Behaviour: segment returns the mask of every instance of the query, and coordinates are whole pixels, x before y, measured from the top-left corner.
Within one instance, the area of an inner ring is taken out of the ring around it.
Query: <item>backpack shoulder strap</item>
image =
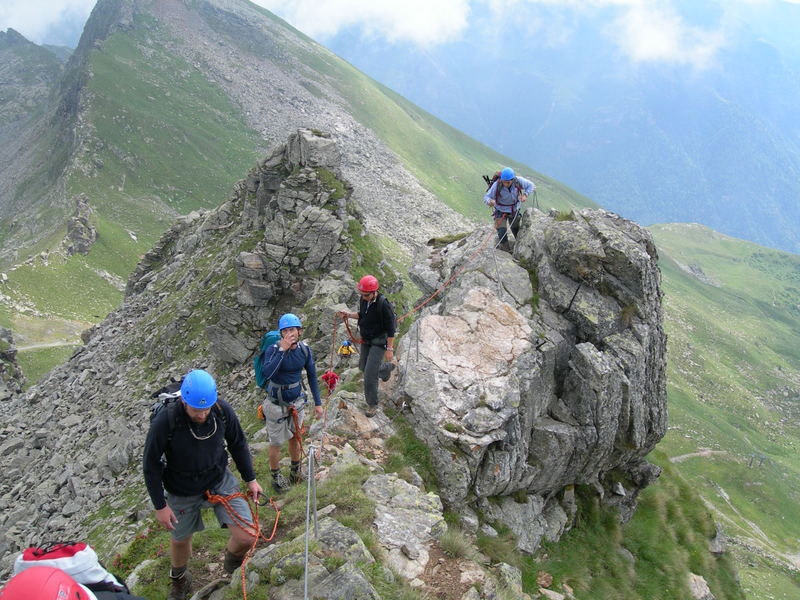
[[[214,406],[215,412],[219,415],[223,425],[223,429],[227,429],[227,419],[225,411],[219,403],[218,401]]]
[[[177,396],[165,401],[167,402],[165,408],[167,414],[168,428],[167,443],[171,441],[173,433],[176,427],[177,419],[177,413],[180,404],[180,400]]]

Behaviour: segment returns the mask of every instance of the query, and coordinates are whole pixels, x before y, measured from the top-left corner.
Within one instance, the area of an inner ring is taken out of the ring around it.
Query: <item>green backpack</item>
[[[263,360],[266,350],[277,344],[281,338],[279,330],[272,330],[263,334],[258,350],[253,359],[253,367],[256,383],[258,387],[266,389],[269,382],[269,378],[272,374],[267,375],[263,370]],[[301,342],[297,345],[302,349],[307,361],[310,351],[308,345],[304,342]]]

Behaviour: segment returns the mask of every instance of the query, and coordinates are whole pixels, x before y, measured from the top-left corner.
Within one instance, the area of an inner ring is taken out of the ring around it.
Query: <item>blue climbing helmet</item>
[[[515,173],[513,169],[508,166],[501,171],[500,176],[500,181],[509,181],[515,179]]]
[[[278,325],[278,329],[281,330],[292,327],[302,328],[302,324],[299,318],[294,314],[290,313],[286,313],[280,317]]]
[[[197,369],[189,372],[183,380],[180,391],[181,397],[186,404],[195,409],[204,409],[211,408],[217,401],[217,387],[214,379],[207,371]]]

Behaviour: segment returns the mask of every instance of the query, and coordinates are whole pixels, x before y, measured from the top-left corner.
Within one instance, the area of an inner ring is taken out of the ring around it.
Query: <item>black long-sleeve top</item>
[[[362,338],[367,341],[373,338],[385,336],[392,339],[395,336],[396,326],[395,314],[390,302],[379,293],[374,300],[369,302],[363,299],[359,300],[358,321],[359,330]]]
[[[214,405],[204,425],[191,422],[180,399],[177,405],[160,411],[152,421],[145,443],[143,455],[143,468],[146,487],[156,511],[166,506],[164,490],[179,496],[198,495],[220,483],[227,466],[229,452],[244,481],[249,482],[256,479],[251,457],[245,434],[233,409],[226,401],[220,399],[217,403],[225,417]],[[170,434],[169,413],[174,410],[174,428]],[[191,434],[193,430],[197,437],[203,437],[214,431],[214,420],[217,428],[213,436],[200,440]],[[166,465],[161,461],[162,454],[166,459]]]

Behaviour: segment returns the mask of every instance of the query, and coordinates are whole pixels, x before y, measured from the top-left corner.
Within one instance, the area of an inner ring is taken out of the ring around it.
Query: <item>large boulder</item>
[[[416,430],[431,449],[444,503],[455,509],[471,506],[516,531],[521,549],[533,553],[543,537],[557,537],[568,523],[565,491],[577,484],[590,484],[609,502],[619,505],[623,520],[632,513],[638,492],[658,475],[658,469],[643,460],[665,433],[667,421],[665,377],[666,339],[662,325],[660,278],[655,247],[647,230],[603,210],[584,210],[565,217],[528,210],[512,255],[487,249],[493,232],[485,230],[437,251],[413,272],[423,288],[449,280],[454,272],[459,272],[436,305],[428,306],[399,344],[404,375],[397,386],[398,399],[406,403]]]

